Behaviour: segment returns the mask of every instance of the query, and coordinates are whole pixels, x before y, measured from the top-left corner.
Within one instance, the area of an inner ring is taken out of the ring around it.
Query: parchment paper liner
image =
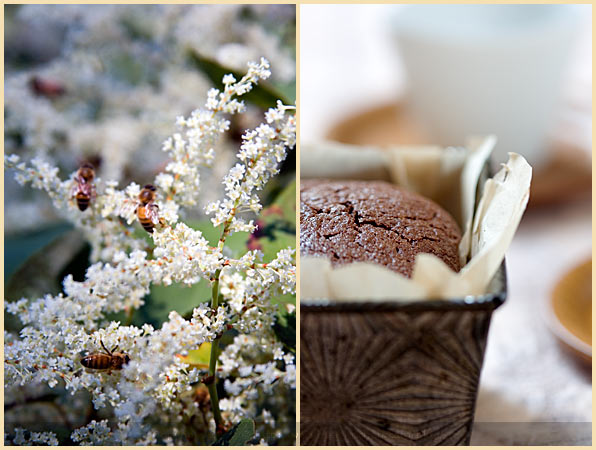
[[[444,299],[484,294],[499,266],[518,226],[528,201],[532,169],[522,156],[511,152],[509,160],[493,178],[488,180],[481,189],[481,198],[475,211],[478,179],[497,140],[494,136],[470,139],[466,147],[451,148],[429,147],[398,147],[386,149],[371,147],[358,147],[326,142],[312,145],[304,144],[301,149],[301,178],[370,179],[387,180],[433,199],[452,214],[462,229],[463,236],[460,245],[460,257],[464,267],[456,274],[439,258],[430,254],[418,254],[412,275],[410,279],[379,265],[361,262],[333,267],[327,259],[305,256],[300,258],[301,281],[301,301],[320,299],[351,301],[366,301]]]

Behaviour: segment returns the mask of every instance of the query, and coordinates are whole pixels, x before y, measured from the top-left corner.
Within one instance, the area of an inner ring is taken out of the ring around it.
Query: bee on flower
[[[74,180],[73,186],[71,190],[71,194],[75,199],[78,207],[80,211],[85,211],[91,202],[95,200],[96,196],[96,189],[93,183],[95,176],[95,172],[93,166],[88,163],[84,163],[78,170]]]
[[[158,211],[159,209],[158,205],[154,203],[155,199],[155,194],[156,188],[150,184],[146,184],[139,195],[139,203],[136,208],[135,212],[139,221],[143,227],[148,233],[152,233],[155,225],[159,223]]]
[[[159,211],[159,207],[156,202],[156,194],[157,188],[151,184],[146,184],[139,192],[137,185],[133,184],[127,188],[128,197],[123,200],[118,211],[118,215],[127,219],[129,224],[136,217],[141,225],[148,233],[152,233],[156,225],[160,223]],[[135,195],[137,190],[138,194],[135,199],[130,197]],[[162,225],[165,223],[161,221]]]

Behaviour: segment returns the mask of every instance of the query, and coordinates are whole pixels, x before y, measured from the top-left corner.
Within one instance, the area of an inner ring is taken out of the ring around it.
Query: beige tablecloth
[[[495,312],[492,322],[481,380],[472,444],[479,445],[591,445],[592,396],[591,371],[579,365],[568,353],[561,349],[547,327],[543,315],[554,284],[569,270],[591,256],[591,206],[589,202],[581,202],[550,210],[527,212],[507,255],[507,267],[509,279],[509,295],[506,303]]]

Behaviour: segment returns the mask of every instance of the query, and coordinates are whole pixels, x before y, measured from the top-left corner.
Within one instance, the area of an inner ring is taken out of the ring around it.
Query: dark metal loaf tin
[[[505,301],[507,289],[504,261],[485,295],[452,300],[374,302],[342,302],[302,299],[300,305],[300,445],[469,445],[480,376],[492,312]]]

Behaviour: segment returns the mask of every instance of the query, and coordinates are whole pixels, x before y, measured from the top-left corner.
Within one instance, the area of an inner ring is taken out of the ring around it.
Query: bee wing
[[[78,191],[80,187],[80,183],[78,179],[78,177],[75,177],[72,182],[72,184],[70,190],[70,196],[73,197]]]
[[[147,214],[150,219],[154,224],[158,224],[159,222],[159,217],[158,212],[159,208],[158,205],[152,203],[148,205],[147,204],[146,211],[147,209]]]
[[[135,214],[137,203],[129,199],[125,199],[118,209],[117,214],[122,217],[126,219],[128,219]]]
[[[80,183],[79,186],[79,191],[86,195],[91,195],[93,186],[91,184],[85,183]]]

